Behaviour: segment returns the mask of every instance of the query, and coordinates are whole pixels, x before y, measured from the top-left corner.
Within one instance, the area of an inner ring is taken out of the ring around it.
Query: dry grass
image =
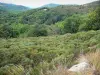
[[[100,75],[100,51],[98,49],[96,52],[87,54],[86,57],[88,60],[92,68],[94,74],[96,75]]]
[[[43,75],[93,75],[92,69],[90,69],[86,71],[82,72],[77,72],[79,73],[68,71],[68,69],[66,69],[63,67],[59,67],[58,69],[51,71],[47,71],[47,73],[45,74],[40,74]]]
[[[90,68],[83,72],[77,73],[68,71],[68,69],[63,66],[60,66],[54,70],[50,71],[47,71],[47,73],[42,75],[100,75],[100,51],[96,51],[96,52],[86,54],[82,60],[81,63],[85,57],[87,60],[85,61],[89,60],[88,61],[90,65]],[[80,62],[80,61],[79,60],[79,62]]]
[[[47,75],[76,75],[76,73],[71,72],[67,71],[69,70],[62,66],[59,66],[56,70],[50,71],[47,72]]]

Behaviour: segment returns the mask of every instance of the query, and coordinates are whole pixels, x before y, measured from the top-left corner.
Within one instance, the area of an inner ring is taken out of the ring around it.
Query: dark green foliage
[[[36,26],[32,26],[34,27],[30,29],[28,33],[28,36],[33,37],[34,36],[38,37],[39,36],[47,36],[48,35],[47,32],[46,27],[42,25],[34,25]]]
[[[17,20],[16,22],[17,18],[18,15],[11,13],[10,13],[5,10],[0,10],[0,24],[4,24],[5,26],[5,24],[10,25],[15,22],[16,24]]]
[[[99,6],[96,10],[88,14],[90,15],[88,16],[89,20],[85,23],[87,24],[87,29],[90,30],[99,30],[100,28],[100,8]]]
[[[0,25],[0,37],[7,38],[12,36],[12,28],[8,25]]]
[[[80,23],[81,25],[81,20],[80,15],[74,15],[68,18],[64,21],[64,32],[67,33],[76,33],[78,30]]]
[[[40,9],[36,9],[25,12],[25,14],[23,14],[19,17],[18,21],[23,24],[30,24],[30,25],[38,23],[39,24],[45,24],[50,25],[55,23],[61,20],[62,20],[62,16],[61,15],[56,13],[57,12],[54,12],[47,8],[42,8]]]
[[[100,8],[98,6],[93,12],[92,10],[89,14],[88,12],[88,15],[83,17],[81,24],[79,28],[79,31],[83,31],[94,30],[99,30],[100,28]]]

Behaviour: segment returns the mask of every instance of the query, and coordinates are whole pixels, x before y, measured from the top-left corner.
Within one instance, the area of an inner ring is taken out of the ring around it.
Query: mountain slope
[[[27,9],[30,9],[29,8],[21,6],[19,6],[11,4],[0,3],[0,10],[1,10],[5,11],[4,10],[12,12],[20,12],[25,11],[24,13],[19,14],[17,18],[14,19],[17,19],[13,22],[17,21],[16,23],[18,22],[22,24],[27,24],[31,25],[36,24],[44,24],[49,25],[54,24],[60,21],[62,21],[67,17],[72,16],[74,14],[85,14],[89,12],[89,9],[93,8],[95,9],[98,5],[99,7],[99,3],[100,1],[96,1],[94,2],[82,5],[64,5],[57,6],[57,5],[58,4],[50,4],[45,6],[51,6],[49,7],[54,6],[56,6],[58,7],[48,8],[44,7],[46,8],[39,8],[30,10]],[[27,11],[25,10],[29,10],[28,11]],[[1,14],[4,15],[6,14]]]
[[[1,3],[0,4],[0,9],[7,10],[9,12],[21,12],[31,9],[29,8],[24,6],[11,4]]]
[[[49,3],[51,4],[47,4],[41,7],[46,7],[51,8],[55,7],[60,6],[59,4]]]
[[[21,20],[18,22],[21,22],[23,24],[30,24],[31,25],[36,23],[40,24],[44,24],[49,25],[54,24],[59,21],[63,21],[66,17],[72,16],[74,14],[84,14],[88,13],[91,8],[95,8],[94,9],[98,6],[98,1],[94,1],[96,2],[92,2],[92,7],[90,6],[90,2],[89,4],[79,5],[62,5],[52,8],[45,8],[47,7],[43,8],[33,9],[25,12],[25,13],[20,14],[20,16],[18,20]],[[52,4],[51,5],[52,7]]]
[[[93,7],[100,6],[100,0],[96,1],[89,3],[82,5],[84,6],[91,7],[89,8]]]

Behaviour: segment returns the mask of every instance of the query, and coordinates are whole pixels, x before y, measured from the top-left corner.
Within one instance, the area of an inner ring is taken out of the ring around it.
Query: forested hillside
[[[91,3],[80,5],[62,5],[54,6],[51,4],[50,6],[42,7],[34,9],[30,9],[26,7],[9,4],[6,4],[0,3],[0,75],[92,75],[92,74],[96,75],[100,75],[100,65],[99,61],[100,51],[100,1],[96,1]],[[87,62],[90,64],[91,68],[86,71],[86,73],[77,73],[73,74],[66,73],[71,66],[78,63],[78,59],[80,55],[83,55],[87,57],[89,61]]]
[[[34,9],[27,11],[23,13],[16,14],[8,12],[7,10],[1,9],[0,14],[1,15],[0,20],[0,37],[8,38],[11,37],[19,37],[40,36],[55,35],[69,33],[75,33],[81,31],[96,30],[100,29],[98,18],[100,21],[99,15],[100,17],[99,11],[100,13],[99,3],[100,1],[96,1],[88,4],[80,5],[63,5],[53,8],[46,8],[46,7]]]
[[[57,7],[53,8],[48,8],[44,7],[44,8],[35,9],[25,12],[26,13],[20,16],[21,18],[21,22],[27,24],[31,24],[38,23],[42,24],[40,23],[44,24],[49,25],[57,23],[59,21],[65,20],[64,19],[69,17],[70,16],[74,15],[75,14],[84,14],[82,15],[89,13],[89,11],[94,11],[95,8],[99,6],[100,1],[95,1],[97,2],[88,3],[90,4],[78,5],[61,5]]]

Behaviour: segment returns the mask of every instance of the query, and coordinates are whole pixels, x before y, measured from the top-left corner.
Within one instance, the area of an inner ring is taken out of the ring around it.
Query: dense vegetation
[[[42,69],[44,74],[46,70],[51,69],[52,69],[58,65],[62,64],[68,67],[69,67],[73,64],[78,63],[74,61],[78,55],[79,54],[81,53],[94,52],[95,50],[100,48],[100,30],[98,31],[92,31],[84,32],[80,32],[76,34],[68,34],[57,36],[40,37],[36,37],[32,38],[33,37],[27,38],[19,38],[4,40],[6,39],[0,39],[1,43],[0,44],[0,75],[23,75],[23,73],[27,74],[28,73],[31,75],[39,75],[41,69]]]
[[[67,67],[68,68],[74,64],[78,63],[77,62],[76,60],[80,53],[84,54],[92,52],[94,52],[98,49],[100,49],[100,9],[99,5],[100,1],[96,1],[94,2],[82,5],[61,5],[56,7],[50,8],[45,7],[29,10],[21,13],[21,12],[18,8],[19,13],[16,11],[12,12],[7,10],[7,8],[2,8],[0,5],[0,75],[47,75],[46,72],[50,70],[51,71],[57,68],[57,66],[62,65]],[[16,6],[15,11],[18,7]],[[27,8],[24,9],[27,10]]]

